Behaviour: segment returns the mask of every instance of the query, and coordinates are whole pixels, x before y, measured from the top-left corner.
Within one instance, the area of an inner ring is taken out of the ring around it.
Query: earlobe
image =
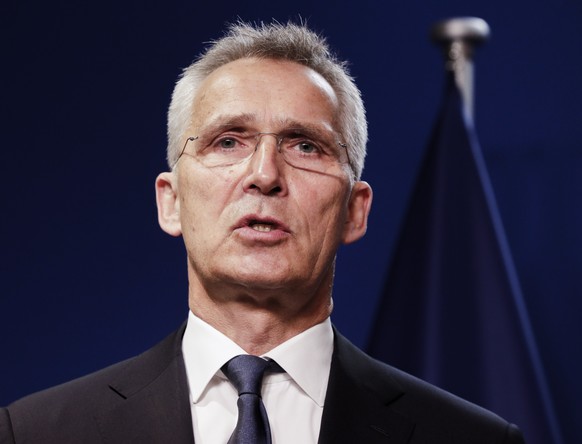
[[[181,235],[181,227],[179,201],[177,193],[176,177],[173,172],[163,172],[156,179],[155,185],[156,193],[156,199],[158,214],[158,222],[163,231],[173,236],[177,236]]]
[[[347,244],[352,243],[358,240],[365,235],[367,228],[367,222],[372,202],[373,193],[372,189],[368,183],[361,181],[354,183],[348,206],[348,213],[342,236],[342,243]]]

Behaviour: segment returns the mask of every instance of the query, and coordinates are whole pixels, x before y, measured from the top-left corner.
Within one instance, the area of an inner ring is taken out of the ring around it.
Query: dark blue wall
[[[564,433],[571,444],[582,440],[581,412],[582,336],[582,208],[582,4],[575,0],[544,2],[498,0],[422,2],[339,1],[326,5],[300,0],[287,7],[261,0],[245,7],[231,0],[209,6],[180,0],[99,2],[12,0],[3,4],[0,16],[2,115],[0,250],[0,405],[28,393],[75,377],[141,351],[175,328],[186,317],[185,255],[179,239],[170,238],[157,227],[152,180],[164,167],[165,113],[174,80],[208,40],[220,36],[225,22],[237,19],[262,20],[304,17],[314,28],[325,33],[343,58],[349,59],[367,105],[370,125],[369,159],[365,175],[376,191],[368,236],[358,244],[343,249],[338,260],[334,321],[356,344],[364,346],[408,195],[440,100],[443,77],[440,52],[427,40],[427,30],[434,21],[451,16],[476,15],[489,21],[493,38],[476,57],[476,115],[477,127]]]

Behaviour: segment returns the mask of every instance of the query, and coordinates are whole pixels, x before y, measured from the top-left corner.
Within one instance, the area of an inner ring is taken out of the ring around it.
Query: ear
[[[158,222],[163,231],[173,236],[177,236],[181,235],[181,227],[179,201],[177,191],[177,176],[172,172],[164,172],[157,176],[155,184],[156,194],[156,199],[158,214]]]
[[[368,216],[371,208],[373,194],[371,186],[367,183],[362,181],[357,181],[353,186],[348,206],[348,213],[344,228],[342,235],[342,243],[347,244],[352,243],[360,239],[366,233]]]

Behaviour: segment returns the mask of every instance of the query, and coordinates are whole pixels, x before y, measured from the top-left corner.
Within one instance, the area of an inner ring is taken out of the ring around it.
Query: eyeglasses
[[[293,167],[309,171],[324,173],[330,173],[339,166],[350,165],[350,161],[346,144],[338,141],[330,134],[308,134],[310,130],[300,129],[288,129],[280,133],[261,132],[257,133],[249,133],[244,130],[226,131],[215,137],[200,136],[188,137],[176,162],[185,154],[194,158],[208,168],[225,167],[243,163],[252,157],[257,150],[264,136],[270,136],[275,138],[277,150],[282,156],[285,162]],[[192,154],[186,151],[191,141],[194,149]]]

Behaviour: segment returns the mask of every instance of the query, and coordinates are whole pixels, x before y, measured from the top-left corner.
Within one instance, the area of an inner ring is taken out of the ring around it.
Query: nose
[[[248,172],[243,184],[245,191],[257,190],[261,193],[267,195],[278,195],[286,192],[286,188],[283,175],[281,174],[284,161],[278,152],[280,140],[278,135],[271,133],[259,133],[257,136],[257,143],[255,151],[248,164]]]

